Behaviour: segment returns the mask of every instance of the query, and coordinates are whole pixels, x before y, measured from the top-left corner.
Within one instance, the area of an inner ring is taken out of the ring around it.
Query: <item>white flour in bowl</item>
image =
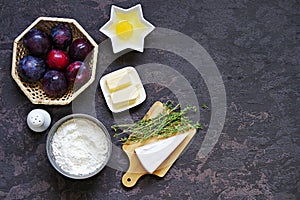
[[[53,154],[55,158],[55,162],[59,165],[61,169],[71,174],[76,175],[85,175],[89,174],[93,172],[103,165],[108,156],[109,146],[108,141],[104,132],[98,125],[91,121],[83,118],[75,118],[67,121],[62,124],[56,131],[53,137],[52,144]]]

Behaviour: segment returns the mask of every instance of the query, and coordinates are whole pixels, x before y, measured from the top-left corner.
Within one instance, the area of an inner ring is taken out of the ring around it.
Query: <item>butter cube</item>
[[[123,89],[112,93],[111,96],[112,103],[117,107],[123,107],[134,104],[139,97],[139,93],[137,87],[132,85]]]
[[[111,77],[106,80],[106,84],[110,93],[113,93],[123,89],[132,85],[131,77],[127,71],[120,73],[115,75]]]

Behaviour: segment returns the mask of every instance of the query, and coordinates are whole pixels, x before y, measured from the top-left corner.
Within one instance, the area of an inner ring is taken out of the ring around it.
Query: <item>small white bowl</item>
[[[133,67],[126,67],[121,69],[110,73],[104,76],[100,79],[100,87],[102,91],[107,104],[109,108],[112,112],[117,113],[127,110],[140,104],[146,99],[146,93],[140,78],[135,68]],[[108,89],[105,81],[114,75],[119,73],[123,71],[127,71],[128,73],[131,77],[133,85],[134,85],[138,88],[139,96],[135,103],[131,105],[126,106],[121,108],[117,108],[117,107],[113,105],[111,98],[111,94]]]
[[[140,52],[144,52],[144,40],[146,36],[152,32],[156,28],[152,24],[145,19],[143,15],[141,4],[136,5],[127,9],[122,8],[112,5],[111,9],[110,20],[104,25],[100,29],[100,31],[110,38],[112,43],[113,53],[117,53],[126,49],[131,49],[136,50]],[[114,28],[120,21],[127,21],[132,23],[133,29],[133,34],[130,38],[124,39],[120,38],[116,32],[115,33]],[[132,18],[132,15],[136,17]]]

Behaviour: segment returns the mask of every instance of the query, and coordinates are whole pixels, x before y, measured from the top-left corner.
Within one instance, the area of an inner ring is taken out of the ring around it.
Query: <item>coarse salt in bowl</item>
[[[75,179],[83,179],[91,177],[100,172],[105,166],[110,158],[112,146],[110,135],[104,125],[97,119],[91,116],[83,114],[71,114],[61,119],[54,124],[48,133],[46,145],[47,155],[52,166],[60,173],[67,177]]]

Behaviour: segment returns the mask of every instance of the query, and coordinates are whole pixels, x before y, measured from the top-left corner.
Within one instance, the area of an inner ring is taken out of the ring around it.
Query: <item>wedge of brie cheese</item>
[[[135,149],[135,152],[138,158],[145,170],[151,174],[160,166],[181,143],[186,137],[189,133],[185,133],[177,135],[164,139],[139,147]]]

